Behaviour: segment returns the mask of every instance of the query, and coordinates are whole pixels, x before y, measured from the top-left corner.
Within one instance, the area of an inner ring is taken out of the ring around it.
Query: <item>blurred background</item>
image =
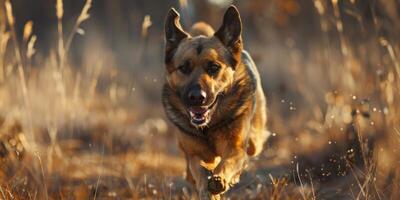
[[[235,3],[242,16],[244,46],[254,58],[262,77],[262,82],[268,101],[268,127],[272,134],[261,156],[253,160],[242,180],[227,196],[232,199],[395,199],[400,197],[400,124],[400,63],[400,2],[396,0],[211,0],[172,0],[166,1],[130,0],[0,0],[0,197],[4,199],[192,199],[195,195],[194,189],[184,180],[185,164],[182,153],[178,150],[174,134],[178,130],[167,121],[161,103],[161,88],[164,82],[163,54],[164,50],[163,21],[168,10],[174,6],[181,14],[182,24],[187,31],[196,21],[205,21],[217,29],[228,6]]]

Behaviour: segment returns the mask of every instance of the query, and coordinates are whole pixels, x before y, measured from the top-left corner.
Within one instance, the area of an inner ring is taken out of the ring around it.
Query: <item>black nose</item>
[[[197,88],[189,91],[188,95],[188,99],[190,103],[190,104],[195,105],[200,105],[204,103],[206,99],[206,93],[205,91],[200,89],[201,88]]]

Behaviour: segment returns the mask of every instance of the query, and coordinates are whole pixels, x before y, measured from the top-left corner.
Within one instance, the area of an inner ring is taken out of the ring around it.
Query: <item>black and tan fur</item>
[[[255,64],[248,53],[243,50],[243,44],[241,35],[242,27],[240,16],[237,8],[231,5],[225,13],[222,26],[216,32],[208,25],[202,22],[195,24],[189,33],[183,30],[179,21],[179,14],[172,8],[167,15],[165,23],[165,35],[166,39],[165,54],[166,82],[163,88],[162,100],[167,116],[181,130],[177,135],[180,147],[185,154],[187,161],[187,179],[194,184],[198,191],[201,199],[218,198],[233,184],[238,182],[241,173],[248,161],[249,156],[256,156],[262,151],[263,145],[269,135],[266,126],[267,117],[266,112],[266,101],[260,81],[260,77]],[[184,99],[185,92],[193,83],[199,86],[205,93],[207,97],[204,101],[205,106],[210,105],[208,114],[200,117],[209,119],[207,124],[199,126],[194,125],[188,112],[188,106]],[[210,75],[209,66],[213,67],[212,71],[219,70],[217,74]],[[181,70],[184,65],[186,71]]]

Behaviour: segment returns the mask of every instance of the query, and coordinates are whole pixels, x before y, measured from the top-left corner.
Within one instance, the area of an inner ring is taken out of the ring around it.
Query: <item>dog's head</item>
[[[183,115],[188,117],[192,125],[197,128],[207,126],[211,119],[214,112],[218,106],[219,100],[232,84],[234,80],[234,73],[240,62],[242,49],[242,37],[241,39],[242,26],[240,16],[238,11],[234,6],[230,6],[226,12],[221,27],[213,34],[208,35],[192,36],[187,32],[182,29],[179,19],[179,14],[172,8],[167,15],[165,23],[165,41],[166,39],[165,53],[166,79],[169,86],[177,95],[179,99],[179,109]]]

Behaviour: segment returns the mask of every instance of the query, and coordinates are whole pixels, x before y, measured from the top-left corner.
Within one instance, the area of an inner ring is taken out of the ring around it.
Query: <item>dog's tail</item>
[[[214,33],[215,32],[213,28],[208,24],[204,22],[196,22],[191,28],[190,32],[191,36],[195,37],[196,36],[202,35],[204,36],[211,37]]]

